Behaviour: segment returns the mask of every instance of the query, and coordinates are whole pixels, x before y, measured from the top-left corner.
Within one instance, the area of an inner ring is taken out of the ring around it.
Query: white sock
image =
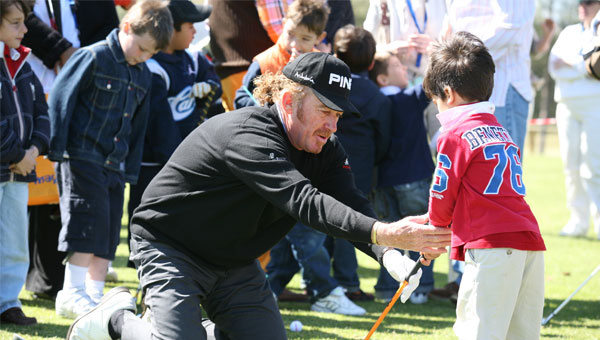
[[[72,288],[84,288],[85,286],[86,275],[88,271],[88,268],[75,265],[67,262],[65,270],[65,274],[63,288],[64,290]]]
[[[98,299],[103,296],[103,291],[105,283],[104,281],[96,281],[88,278],[85,282],[86,293],[91,297],[94,299]]]

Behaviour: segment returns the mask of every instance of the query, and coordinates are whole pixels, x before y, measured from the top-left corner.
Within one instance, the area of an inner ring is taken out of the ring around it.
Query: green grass
[[[545,255],[545,272],[546,296],[544,316],[548,315],[582,283],[600,262],[600,243],[591,232],[587,238],[571,239],[557,236],[560,228],[566,223],[568,216],[565,206],[563,180],[560,159],[555,155],[541,156],[528,153],[525,158],[525,180],[528,191],[527,199],[538,219],[548,250]],[[375,334],[374,339],[429,340],[455,338],[452,329],[455,314],[453,306],[448,303],[429,301],[426,305],[396,304]],[[382,302],[360,303],[368,312],[366,316],[352,317],[311,312],[308,304],[281,303],[280,308],[286,327],[292,320],[299,320],[305,325],[301,333],[288,333],[289,339],[363,339],[385,306]],[[600,340],[600,274],[592,279],[550,323],[542,329],[542,339],[553,340],[563,339]],[[52,302],[33,299],[29,292],[23,290],[21,297],[26,314],[36,316],[40,324],[27,328],[21,328],[8,325],[0,325],[0,340],[11,339],[14,332],[28,340],[63,339],[71,321],[55,316]],[[137,288],[137,278],[134,270],[125,267],[127,248],[124,242],[118,248],[115,266],[121,280],[120,285],[125,285],[133,291]],[[361,285],[363,290],[372,293],[378,269],[376,262],[359,253]],[[437,287],[445,285],[448,266],[447,255],[437,259],[434,270]],[[299,279],[297,275],[289,286],[299,293]],[[122,233],[123,241],[126,233]]]

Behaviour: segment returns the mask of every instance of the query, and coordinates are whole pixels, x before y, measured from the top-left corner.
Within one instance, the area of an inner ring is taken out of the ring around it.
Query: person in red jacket
[[[499,124],[494,114],[495,105],[488,101],[493,88],[494,62],[483,42],[468,32],[459,32],[451,39],[435,46],[423,85],[426,92],[437,105],[442,129],[437,146],[438,153],[437,164],[430,193],[429,212],[430,223],[435,226],[452,226],[451,258],[465,262],[465,269],[458,295],[457,318],[453,328],[459,339],[539,339],[544,302],[544,268],[543,251],[545,247],[536,219],[524,199],[525,193],[520,150],[505,128]]]

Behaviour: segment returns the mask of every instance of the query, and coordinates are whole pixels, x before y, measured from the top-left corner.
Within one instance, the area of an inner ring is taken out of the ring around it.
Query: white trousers
[[[600,125],[600,98],[580,99],[558,103],[556,113],[557,124],[561,155],[564,169],[566,189],[567,203],[571,216],[569,222],[576,231],[587,231],[589,227],[590,215],[593,219],[596,233],[600,238],[600,133],[598,129]]]
[[[543,251],[524,251],[508,248],[496,248],[494,249],[468,249],[465,258],[465,267],[459,291],[456,311],[457,318],[453,328],[456,335],[462,340],[536,340],[540,338],[540,333],[544,302],[544,268]]]

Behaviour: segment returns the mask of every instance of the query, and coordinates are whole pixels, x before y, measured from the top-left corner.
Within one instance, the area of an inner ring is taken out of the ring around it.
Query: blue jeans
[[[0,313],[14,307],[20,307],[22,303],[18,300],[18,296],[25,282],[29,265],[28,234],[27,204],[28,198],[28,184],[23,182],[2,182],[0,185]]]
[[[457,277],[455,281],[456,284],[460,285],[460,281],[461,282],[464,270],[464,266],[465,262],[464,261],[452,260],[452,268],[457,275]]]
[[[501,107],[496,107],[494,114],[501,125],[507,129],[511,137],[523,154],[524,143],[527,129],[527,120],[529,108],[529,103],[514,89],[512,85],[509,86],[506,97],[505,106]]]
[[[332,290],[338,286],[337,282],[330,274],[330,258],[328,253],[324,246],[326,235],[323,233],[302,224],[298,222],[286,236],[271,249],[271,259],[266,268],[267,277],[272,290],[278,296],[289,282],[297,271],[301,268],[303,279],[306,284],[307,290],[315,299],[327,296]]]
[[[349,292],[354,292],[360,290],[360,283],[357,271],[358,266],[355,249],[354,245],[347,240],[333,237],[327,235],[325,246],[332,260],[333,277],[337,282]]]
[[[373,206],[380,220],[390,222],[399,220],[407,216],[420,215],[426,213],[428,210],[429,190],[431,179],[427,179],[399,185],[391,187],[384,187],[376,188],[374,192]],[[382,267],[375,287],[376,296],[380,298],[389,298],[395,293],[399,286],[399,282],[390,276],[386,269]],[[433,264],[433,260],[431,265],[422,267],[423,272],[419,286],[415,291],[418,293],[427,293],[434,289]],[[409,255],[412,260],[418,259],[420,253],[411,251],[410,250]]]

